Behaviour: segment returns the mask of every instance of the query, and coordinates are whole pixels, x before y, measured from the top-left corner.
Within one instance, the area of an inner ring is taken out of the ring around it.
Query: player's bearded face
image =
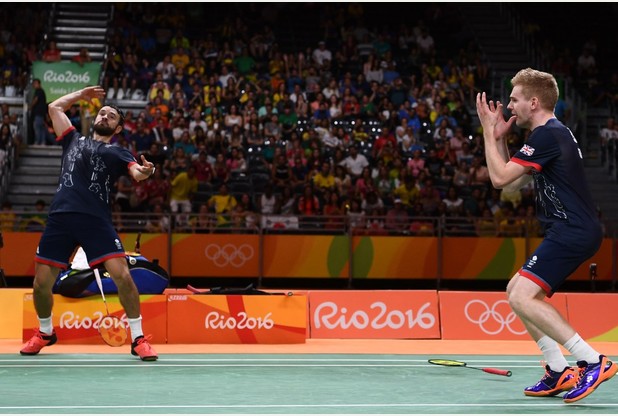
[[[96,133],[103,136],[110,136],[114,134],[116,128],[115,127],[117,126],[112,126],[106,121],[105,123],[103,120],[99,120],[99,121],[95,123],[94,128],[93,128]]]

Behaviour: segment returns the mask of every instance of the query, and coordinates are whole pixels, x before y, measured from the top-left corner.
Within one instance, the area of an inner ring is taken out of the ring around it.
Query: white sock
[[[141,314],[138,318],[128,319],[132,340],[133,342],[137,338],[141,336],[143,336],[142,323],[141,325],[142,319],[142,318]]]
[[[544,336],[536,342],[541,350],[545,359],[547,364],[551,370],[558,372],[562,372],[564,368],[569,366],[567,361],[559,347],[556,341],[547,336]]]
[[[564,346],[573,356],[577,361],[585,361],[589,364],[598,363],[599,359],[600,353],[593,349],[589,344],[584,341],[577,332],[574,336],[565,342]]]
[[[51,315],[47,318],[42,318],[38,317],[38,318],[40,325],[40,332],[41,332],[46,335],[51,335],[53,332],[52,317]]]

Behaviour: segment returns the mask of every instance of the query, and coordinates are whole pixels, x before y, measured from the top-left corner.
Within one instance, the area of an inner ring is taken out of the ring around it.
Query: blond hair
[[[532,69],[532,68],[521,69],[511,80],[512,87],[521,86],[522,93],[527,100],[533,97],[537,97],[542,108],[546,110],[553,111],[558,100],[559,94],[558,86],[556,80],[552,74]]]

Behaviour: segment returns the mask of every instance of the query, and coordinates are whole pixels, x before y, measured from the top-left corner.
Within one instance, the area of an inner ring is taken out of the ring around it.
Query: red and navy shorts
[[[520,269],[519,274],[537,283],[546,293],[549,298],[564,282],[573,272],[596,253],[600,247],[603,237],[602,228],[593,224],[586,228],[575,227],[566,223],[558,223],[551,226],[546,232],[545,238]]]
[[[46,226],[39,243],[35,257],[36,262],[64,269],[68,267],[70,258],[78,246],[82,246],[91,267],[112,258],[125,256],[125,251],[121,241],[110,219],[106,219],[82,213],[56,213],[49,215]]]

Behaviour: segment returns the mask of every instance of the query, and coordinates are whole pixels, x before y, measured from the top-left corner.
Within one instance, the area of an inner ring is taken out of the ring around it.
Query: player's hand
[[[516,118],[515,116],[511,116],[508,121],[504,119],[503,112],[502,114],[503,106],[499,100],[495,105],[491,99],[488,104],[486,97],[486,92],[477,94],[476,104],[478,116],[484,131],[492,131],[495,139],[500,139],[503,135],[509,131]]]
[[[146,160],[145,156],[141,155],[142,166],[138,166],[138,171],[142,174],[148,177],[152,175],[155,171],[155,167],[153,163]]]
[[[81,95],[82,99],[90,101],[94,100],[95,98],[102,99],[105,97],[105,91],[102,87],[98,86],[91,86],[85,88],[81,90]]]

